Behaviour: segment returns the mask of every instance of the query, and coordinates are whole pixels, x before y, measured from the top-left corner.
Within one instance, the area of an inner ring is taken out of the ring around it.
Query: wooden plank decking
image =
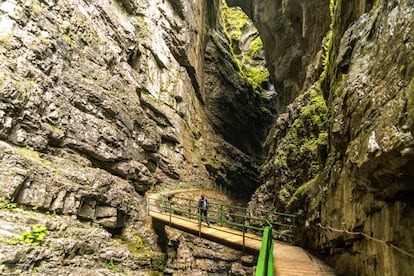
[[[234,229],[223,227],[213,224],[208,228],[204,221],[200,229],[197,220],[178,216],[179,215],[172,215],[170,221],[170,215],[167,213],[160,213],[149,210],[149,214],[152,218],[162,222],[173,227],[199,236],[239,250],[243,250],[243,233]],[[261,243],[261,236],[257,236],[252,234],[245,234],[245,250],[254,254],[258,253],[260,251]]]
[[[173,214],[165,213],[150,208],[147,215],[160,222],[170,226],[201,237],[239,250],[243,250],[252,254],[257,254],[260,250],[262,237],[249,233],[245,234],[244,243],[243,242],[243,233],[233,229],[219,226],[214,224],[209,227],[204,223],[199,227],[197,220],[192,219]],[[332,269],[300,247],[287,244],[281,242],[275,241],[273,254],[274,258],[274,265],[275,275],[280,276],[315,276],[320,275],[327,276],[335,275]]]

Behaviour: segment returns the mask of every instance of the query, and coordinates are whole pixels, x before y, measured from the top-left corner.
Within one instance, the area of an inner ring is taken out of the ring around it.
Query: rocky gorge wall
[[[1,242],[6,245],[0,252],[0,272],[9,273],[28,271],[43,273],[72,272],[81,274],[97,268],[104,274],[113,270],[140,275],[150,271],[161,273],[164,268],[165,260],[157,238],[145,214],[145,193],[161,185],[172,188],[182,182],[216,182],[234,189],[237,182],[243,190],[252,191],[258,184],[258,170],[256,157],[249,155],[248,147],[233,144],[209,120],[221,116],[213,111],[208,113],[205,105],[211,98],[215,86],[205,85],[206,64],[216,62],[219,44],[215,44],[208,31],[217,25],[218,1],[88,1],[74,0],[68,1],[9,0],[0,2],[0,58],[2,66],[0,73],[0,198],[2,213]],[[43,232],[48,231],[48,236],[35,253],[17,240],[22,230],[43,240]],[[231,61],[222,68],[237,76]],[[19,243],[19,255],[13,254],[13,243]],[[96,238],[85,233],[86,229],[99,233]],[[244,92],[252,88],[245,81],[241,84]],[[25,210],[19,219],[12,214]],[[247,123],[256,114],[244,116]],[[208,56],[215,58],[205,58],[205,50],[209,44]],[[93,240],[90,244],[82,245],[82,240]],[[244,110],[234,110],[235,117]],[[219,80],[226,82],[225,77],[218,75]],[[241,93],[235,88],[232,93]],[[31,224],[40,226],[32,229]]]
[[[414,237],[412,168],[413,128],[412,123],[413,67],[413,1],[330,1],[320,2],[306,1],[307,8],[303,10],[303,1],[258,1],[248,7],[262,36],[268,61],[294,60],[295,53],[302,57],[302,66],[297,67],[300,72],[288,75],[303,77],[282,79],[294,84],[279,85],[277,79],[289,66],[269,68],[277,90],[285,92],[290,90],[279,88],[296,87],[293,93],[280,95],[281,111],[267,140],[268,157],[262,168],[263,185],[256,191],[249,204],[253,208],[275,208],[282,211],[297,212],[300,218],[298,237],[298,242],[326,257],[340,275],[409,275],[414,268],[414,261],[410,256],[389,246],[394,245],[412,254]],[[316,11],[331,25],[319,24],[307,26],[304,20],[298,20],[296,26],[291,18],[302,19]],[[298,45],[302,46],[310,58],[302,52],[290,51],[277,51],[283,46],[289,50]],[[315,68],[316,82],[312,83],[312,78],[306,78],[309,68]],[[306,36],[307,27],[313,28],[309,33],[322,33],[327,36]],[[322,63],[306,63],[312,56],[321,58]],[[367,237],[356,234],[345,234],[343,230],[366,233]],[[275,9],[281,11],[276,23],[272,16]],[[325,49],[323,55],[317,55],[318,46]],[[273,30],[282,30],[276,34],[267,31],[270,25]],[[301,43],[307,37],[312,37],[312,43]],[[327,225],[336,231],[328,230]],[[373,241],[370,237],[380,240]]]
[[[182,274],[187,268],[178,267],[189,257],[196,273],[217,272],[212,260],[218,260],[220,272],[231,270],[241,274],[251,270],[251,261],[238,262],[231,257],[216,256],[205,244],[201,251],[187,238],[171,230],[169,260],[145,214],[145,193],[161,184],[172,188],[180,182],[217,182],[249,196],[260,183],[249,204],[253,208],[274,209],[299,213],[298,243],[324,256],[341,275],[405,275],[414,269],[411,257],[386,246],[387,242],[413,253],[413,117],[413,2],[409,0],[345,1],[254,0],[248,3],[232,0],[228,4],[241,6],[258,27],[262,40],[270,77],[275,87],[275,102],[268,110],[241,70],[233,50],[244,47],[243,43],[237,44],[223,32],[218,11],[220,1],[139,1],[135,0],[101,1],[6,0],[0,3],[0,191],[0,243],[0,273],[85,273],[96,271],[104,275],[119,272],[140,275],[169,271]],[[267,157],[259,173],[260,150],[269,110],[279,115],[264,144]],[[32,233],[32,242],[38,242],[45,231],[49,232],[39,247],[30,248],[18,242],[19,233]],[[360,236],[324,230],[321,226],[364,233],[385,242],[377,243]],[[214,250],[227,250],[214,244]]]
[[[333,34],[326,80],[328,96],[328,104],[331,114],[330,128],[331,142],[331,151],[324,180],[327,185],[326,202],[322,204],[321,217],[321,224],[367,233],[371,236],[392,244],[412,253],[414,246],[414,237],[412,233],[414,225],[413,215],[414,210],[413,161],[414,130],[412,121],[414,112],[412,103],[414,72],[413,68],[414,24],[413,17],[414,5],[413,1],[378,1],[374,3],[359,1],[352,3],[339,1],[332,4],[333,18]],[[347,273],[355,271],[362,275],[382,274],[387,275],[408,275],[414,268],[414,259],[383,244],[364,239],[324,232],[320,236],[320,247],[330,244],[340,244],[342,250],[331,252],[339,273]]]

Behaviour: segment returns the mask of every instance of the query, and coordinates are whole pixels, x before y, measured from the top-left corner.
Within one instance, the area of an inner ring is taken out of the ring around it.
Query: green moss
[[[317,173],[319,166],[318,161],[319,148],[327,144],[328,139],[327,108],[323,97],[321,94],[320,90],[315,89],[310,91],[302,97],[309,97],[308,102],[305,106],[303,106],[299,115],[293,122],[289,130],[274,159],[274,165],[278,167],[288,166],[287,163],[293,163],[289,160],[301,160],[301,169],[305,172],[308,177],[312,177]]]
[[[261,96],[263,91],[262,86],[263,82],[267,81],[269,77],[269,73],[267,68],[257,68],[244,64],[244,61],[251,61],[263,48],[263,43],[260,37],[258,35],[251,44],[248,51],[242,54],[239,46],[243,29],[249,24],[251,24],[248,16],[239,8],[228,7],[225,0],[221,0],[222,2],[220,13],[222,22],[223,32],[227,40],[232,58],[236,68],[238,76],[243,79],[252,86],[253,90]],[[223,50],[217,38],[212,37],[216,45]]]
[[[218,170],[221,169],[225,168],[224,167],[221,161],[215,156],[210,156],[209,160],[210,160],[209,164],[213,166],[212,167]]]
[[[140,37],[148,37],[149,35],[148,27],[147,23],[142,15],[136,17],[138,23],[137,32],[137,36]]]
[[[407,69],[405,65],[401,65],[399,69],[400,75],[402,76],[406,75]]]
[[[304,197],[305,193],[308,193],[310,189],[314,186],[318,177],[317,175],[316,177],[315,177],[309,181],[306,182],[302,185],[297,188],[294,192],[287,205],[288,205],[288,208],[299,209],[299,208],[303,208],[303,203],[301,199]]]
[[[245,66],[243,72],[244,70],[244,75],[246,76],[247,80],[252,86],[255,91],[261,91],[260,86],[261,88],[262,83],[268,80],[269,76],[269,71],[265,68],[258,68]]]
[[[4,209],[9,210],[15,209],[17,206],[17,204],[15,203],[8,203],[0,202],[0,209]]]
[[[244,61],[248,62],[252,60],[257,56],[259,55],[261,50],[263,50],[263,43],[260,37],[261,36],[257,36],[250,45],[249,49],[244,54]]]
[[[151,267],[153,270],[162,271],[160,272],[164,271],[165,267],[165,256],[166,255],[157,253],[159,254],[152,253],[154,254],[148,253],[150,254],[151,262]],[[156,272],[154,271],[155,274],[152,275],[160,275]]]
[[[286,164],[287,159],[287,155],[285,154],[280,154],[282,155],[277,155],[274,160],[274,162],[273,162],[276,167],[280,167],[284,165],[285,164]]]
[[[113,259],[110,259],[107,265],[107,268],[110,270],[117,270],[118,268],[118,267],[113,261]]]
[[[225,0],[222,0],[222,5],[220,11],[221,17],[226,28],[227,33],[231,42],[240,42],[242,33],[242,29],[249,23],[249,17],[242,11],[240,7],[231,8],[227,6]]]
[[[329,10],[330,12],[331,21],[329,30],[324,40],[323,45],[324,50],[323,65],[324,69],[320,77],[320,82],[322,86],[326,80],[329,71],[329,67],[333,58],[332,56],[333,44],[333,39],[335,23],[335,17],[338,10],[338,0],[330,0]]]
[[[140,235],[135,234],[132,239],[130,239],[125,236],[121,236],[120,238],[122,243],[127,246],[130,251],[137,254],[140,254],[145,251],[145,246],[148,245],[148,241],[139,236]]]
[[[19,151],[23,154],[27,156],[29,156],[35,159],[40,161],[42,160],[38,152],[34,151],[33,149],[28,146],[20,148],[19,147]]]
[[[313,179],[309,181],[302,185],[297,189],[296,190],[294,194],[293,193],[293,198],[297,198],[301,196],[307,187],[309,187],[315,180]]]
[[[151,261],[149,269],[153,270],[154,275],[158,275],[157,273],[164,270],[165,262],[165,255],[162,253],[150,250],[149,247],[149,243],[147,239],[140,237],[137,233],[130,238],[126,236],[121,236],[119,242],[114,240],[114,243],[117,247],[121,245],[127,246],[131,253],[139,255],[148,257]],[[117,269],[116,265],[114,263],[114,269]],[[108,265],[112,265],[109,262]]]
[[[62,130],[55,126],[50,124],[45,125],[47,126],[47,128],[54,132],[63,133],[63,130]]]

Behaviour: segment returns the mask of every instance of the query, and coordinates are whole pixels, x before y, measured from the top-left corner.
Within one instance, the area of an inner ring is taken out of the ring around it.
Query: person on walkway
[[[199,218],[199,220],[200,224],[203,219],[204,216],[206,222],[210,227],[210,223],[208,219],[208,210],[209,206],[208,201],[204,194],[202,194],[198,202]]]

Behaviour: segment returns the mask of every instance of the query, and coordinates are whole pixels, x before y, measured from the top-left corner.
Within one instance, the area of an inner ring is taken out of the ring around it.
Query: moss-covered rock
[[[274,131],[268,137],[267,141],[269,148],[267,159],[262,168],[262,175],[265,182],[254,194],[248,207],[263,209],[274,209],[281,212],[304,213],[305,207],[304,203],[306,197],[302,195],[304,189],[312,179],[317,177],[325,161],[326,157],[328,138],[328,132],[327,107],[318,85],[297,98],[295,102],[288,107],[289,113],[282,114],[278,117]],[[262,194],[265,190],[267,194],[266,200],[263,200]]]
[[[242,11],[240,7],[228,7],[226,1],[222,0],[220,11],[223,32],[227,40],[232,58],[237,67],[237,72],[239,76],[250,84],[255,92],[256,93],[265,97],[265,90],[269,88],[269,75],[264,58],[263,43],[256,28],[250,18]]]
[[[410,97],[412,90],[413,70],[405,70],[413,63],[411,57],[413,52],[411,35],[414,31],[412,16],[413,7],[405,1],[396,1],[392,3],[381,1],[331,1],[331,14],[332,20],[329,47],[326,56],[324,81],[322,87],[328,102],[330,113],[330,130],[329,134],[331,145],[328,152],[329,156],[322,177],[318,179],[318,185],[326,191],[318,207],[320,216],[308,216],[310,228],[305,233],[308,244],[329,255],[339,273],[369,275],[379,274],[403,275],[412,270],[413,264],[407,256],[380,243],[354,235],[344,235],[340,231],[333,234],[318,227],[318,222],[335,228],[363,232],[374,238],[396,244],[403,249],[412,248],[414,239],[408,230],[414,226],[412,197],[414,192],[412,181],[413,156],[412,152],[413,142]]]

